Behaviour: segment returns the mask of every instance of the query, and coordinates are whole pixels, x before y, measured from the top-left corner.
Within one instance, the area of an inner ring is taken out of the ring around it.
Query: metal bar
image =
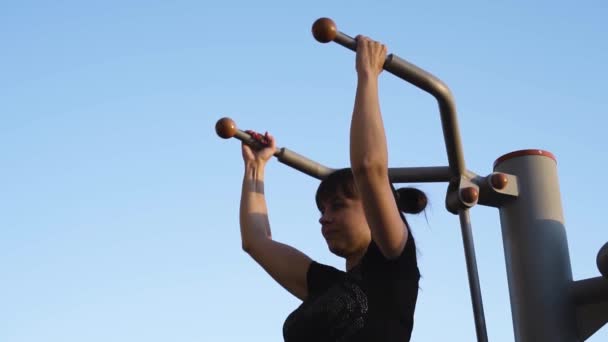
[[[414,167],[388,168],[390,182],[399,183],[430,182],[448,182],[451,178],[451,171],[449,167],[445,166],[438,166],[434,167]],[[336,169],[325,166],[284,147],[278,147],[273,155],[281,162],[312,177],[322,180],[328,175]],[[260,144],[246,132],[236,128],[233,137],[255,148],[260,148]],[[470,175],[474,175],[473,173],[466,171]]]
[[[391,53],[387,58],[384,69],[421,89],[426,91],[434,96],[438,102],[440,113],[445,146],[450,167],[454,175],[464,175],[466,170],[456,111],[455,103],[448,87],[441,81],[433,75]]]
[[[286,148],[279,148],[274,154],[279,161],[317,179],[322,180],[328,175],[336,169],[329,168],[294,152]]]
[[[474,246],[471,229],[471,225],[469,211],[467,208],[459,212],[463,243],[464,247],[467,270],[475,323],[477,338],[477,342],[487,342],[488,340],[482,299],[479,280]]]
[[[323,179],[334,170],[318,163],[294,152],[286,148],[281,148],[277,147],[273,155],[281,162],[317,179]],[[254,148],[260,148],[262,147],[259,142],[254,139],[251,135],[244,131],[236,128],[234,131],[233,137]]]
[[[357,44],[354,38],[350,37],[350,36],[338,31],[334,40],[334,42],[335,42],[353,51],[356,51],[356,48]]]
[[[391,168],[388,169],[390,182],[397,183],[407,183],[430,182],[449,182],[451,178],[451,173],[450,168],[446,166],[440,167],[413,167]]]
[[[454,175],[463,175],[466,171],[466,169],[456,113],[456,109],[452,94],[446,84],[430,73],[403,59],[393,54],[388,54],[383,68],[392,74],[410,83],[434,96],[438,102],[440,112],[445,145],[450,167]],[[338,31],[333,41],[353,51],[356,51],[356,41],[351,37],[343,33]]]
[[[571,292],[574,300],[577,305],[580,305],[592,303],[596,303],[608,301],[608,280],[602,277],[597,277],[575,281],[571,283]]]

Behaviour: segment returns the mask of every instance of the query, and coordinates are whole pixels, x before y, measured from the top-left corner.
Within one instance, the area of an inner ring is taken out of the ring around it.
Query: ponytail
[[[424,192],[418,189],[409,187],[403,187],[405,188],[400,188],[395,191],[395,197],[399,210],[407,214],[417,214],[423,211],[426,207],[428,202],[427,197]]]

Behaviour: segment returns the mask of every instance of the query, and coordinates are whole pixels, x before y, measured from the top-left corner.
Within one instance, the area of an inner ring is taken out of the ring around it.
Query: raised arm
[[[350,132],[350,159],[355,181],[362,197],[365,214],[372,233],[372,237],[385,257],[390,259],[399,256],[403,250],[408,237],[408,232],[400,216],[389,181],[388,172],[388,156],[385,132],[380,110],[378,94],[378,78],[381,73],[387,50],[385,46],[362,36],[357,36],[356,65],[358,80]]]
[[[240,221],[242,244],[243,249],[259,264],[281,285],[295,296],[303,300],[307,295],[307,289],[306,274],[311,262],[309,257],[292,247],[272,240],[267,208],[264,191],[264,173],[266,164],[273,154],[276,148],[274,139],[269,137],[271,146],[258,151],[252,150],[249,146],[242,144],[243,158],[245,162],[245,172],[243,180],[240,208]]]

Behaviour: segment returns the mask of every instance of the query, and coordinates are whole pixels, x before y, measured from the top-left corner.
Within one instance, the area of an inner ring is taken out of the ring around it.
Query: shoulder
[[[363,273],[372,276],[385,277],[396,277],[419,278],[419,273],[417,263],[415,239],[410,235],[401,253],[397,258],[391,259],[387,259],[382,253],[374,240],[371,241],[360,265]]]

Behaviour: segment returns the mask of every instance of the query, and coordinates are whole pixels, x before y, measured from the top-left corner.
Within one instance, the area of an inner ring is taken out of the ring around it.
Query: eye
[[[343,201],[336,201],[331,203],[331,208],[334,209],[334,210],[343,208],[345,205]]]

